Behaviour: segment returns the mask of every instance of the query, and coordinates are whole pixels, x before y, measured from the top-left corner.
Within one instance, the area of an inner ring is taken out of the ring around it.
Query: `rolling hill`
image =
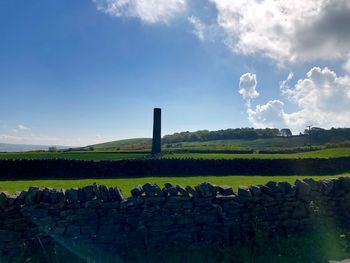
[[[134,138],[132,139],[127,139],[114,141],[103,143],[92,145],[87,146],[84,148],[92,147],[96,150],[105,150],[109,149],[120,150],[141,150],[150,149],[151,147],[152,139],[150,138]]]

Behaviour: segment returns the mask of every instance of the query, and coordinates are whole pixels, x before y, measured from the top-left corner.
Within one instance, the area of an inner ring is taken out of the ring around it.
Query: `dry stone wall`
[[[176,244],[204,244],[217,245],[243,243],[252,240],[258,232],[262,231],[271,237],[278,236],[285,236],[303,233],[312,230],[315,207],[324,211],[324,215],[341,224],[350,223],[350,177],[337,178],[339,179],[316,181],[310,179],[298,180],[294,186],[284,182],[270,182],[265,185],[241,187],[235,193],[231,187],[219,186],[208,183],[202,183],[194,187],[166,184],[162,188],[155,184],[146,183],[131,190],[132,197],[124,198],[119,188],[93,185],[78,189],[63,190],[30,188],[14,195],[0,194],[0,255],[3,262],[9,262],[25,249],[42,250],[46,251],[55,247],[64,247],[74,251],[101,252],[122,255],[134,249],[162,248]]]

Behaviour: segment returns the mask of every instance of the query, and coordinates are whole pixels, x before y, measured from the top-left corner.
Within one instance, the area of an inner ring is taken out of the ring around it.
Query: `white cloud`
[[[150,24],[159,22],[163,23],[167,23],[177,15],[186,11],[187,7],[187,0],[92,0],[97,6],[98,10],[100,10],[113,16],[121,17],[122,16],[139,18],[142,21]]]
[[[303,131],[306,125],[311,124],[325,128],[350,126],[350,77],[346,75],[339,77],[332,71],[326,67],[322,69],[318,67],[313,67],[307,74],[306,78],[298,80],[293,89],[286,83],[292,79],[291,73],[286,80],[281,83],[281,92],[286,98],[297,106],[298,110],[290,113],[285,113],[283,101],[273,100],[263,105],[257,105],[255,109],[248,107],[247,112],[249,120],[255,127],[279,127],[277,128],[288,127],[295,132]]]
[[[332,0],[297,0],[293,1],[287,0],[207,0],[199,5],[186,0],[92,0],[99,10],[111,15],[119,17],[135,17],[148,24],[159,23],[168,23],[177,16],[185,14],[193,28],[193,32],[201,41],[223,38],[224,42],[233,52],[246,55],[259,54],[274,60],[280,65],[284,65],[288,62],[293,63],[322,60],[343,60],[350,52],[350,26],[350,0]],[[344,67],[350,68],[350,61]]]
[[[14,129],[11,130],[16,133],[20,131],[28,131],[32,129],[21,124],[17,125]]]
[[[350,1],[346,0],[339,0],[335,1],[325,0],[314,0],[310,1],[296,0],[296,1],[284,0],[208,0],[214,4],[217,10],[217,22],[220,27],[226,31],[226,37],[225,42],[234,52],[246,54],[254,54],[258,53],[277,61],[280,65],[286,62],[295,62],[316,60],[320,59],[325,60],[340,59],[350,52],[350,26]]]
[[[30,130],[30,128],[25,126],[21,124],[20,124],[16,127],[20,130]]]
[[[189,16],[188,19],[189,23],[193,25],[193,32],[200,40],[204,41],[206,37],[205,33],[206,29],[206,26],[198,17],[194,16]]]
[[[276,127],[280,128],[285,126],[285,119],[286,117],[283,109],[284,105],[284,103],[278,100],[273,100],[263,105],[257,105],[255,109],[254,110],[249,107],[248,106],[247,112],[249,121],[252,123],[255,128]]]
[[[259,94],[256,89],[257,84],[256,75],[251,73],[246,73],[240,76],[239,89],[238,93],[242,95],[243,99],[247,100],[248,105],[250,105],[251,100],[256,98],[260,95]]]
[[[201,41],[213,41],[219,37],[222,37],[222,29],[216,24],[218,23],[208,22],[210,21],[205,22],[202,20],[197,16],[191,15],[193,16],[188,17],[188,22],[192,25],[193,29],[192,31],[194,35],[198,37]]]

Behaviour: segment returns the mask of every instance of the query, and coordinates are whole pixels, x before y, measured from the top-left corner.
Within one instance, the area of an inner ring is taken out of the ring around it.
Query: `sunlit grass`
[[[151,177],[129,178],[101,179],[62,180],[29,180],[7,181],[0,181],[0,191],[5,191],[12,193],[16,191],[28,189],[30,186],[34,186],[42,188],[48,187],[65,189],[75,187],[82,187],[96,182],[98,184],[109,186],[117,186],[121,188],[124,195],[129,196],[132,188],[139,184],[143,184],[147,182],[156,183],[161,186],[168,182],[185,186],[189,185],[192,186],[196,185],[202,182],[210,182],[219,185],[227,185],[231,186],[236,190],[241,185],[247,186],[252,185],[264,184],[270,181],[278,181],[276,182],[285,181],[294,184],[296,179],[311,178],[317,180],[329,178],[335,178],[341,176],[349,176],[350,174],[341,174],[343,175],[327,176],[207,176],[161,177]]]
[[[243,154],[205,153],[176,153],[166,154],[161,157],[164,158],[185,158],[206,159],[237,159],[239,158],[250,159],[254,158],[259,159],[287,159],[294,158],[292,159],[303,158],[328,158],[343,157],[350,156],[350,148],[332,148],[326,149],[316,151],[304,152],[289,154]]]

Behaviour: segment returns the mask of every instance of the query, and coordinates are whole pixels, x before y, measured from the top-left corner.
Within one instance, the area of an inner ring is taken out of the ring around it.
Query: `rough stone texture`
[[[66,190],[30,188],[11,196],[0,192],[0,259],[6,258],[11,263],[11,257],[19,253],[23,247],[37,249],[55,247],[58,243],[85,249],[121,253],[126,252],[128,248],[162,247],[176,243],[191,244],[230,244],[249,241],[254,235],[254,231],[261,226],[273,236],[287,236],[305,232],[311,229],[315,214],[313,208],[336,223],[350,225],[350,178],[343,177],[337,179],[317,181],[310,179],[298,180],[294,186],[284,182],[270,182],[265,185],[239,187],[237,194],[231,187],[202,183],[193,188],[167,183],[162,190],[158,185],[148,183],[142,186],[138,186],[131,190],[132,197],[124,199],[119,188],[92,185],[79,189],[70,189]]]

